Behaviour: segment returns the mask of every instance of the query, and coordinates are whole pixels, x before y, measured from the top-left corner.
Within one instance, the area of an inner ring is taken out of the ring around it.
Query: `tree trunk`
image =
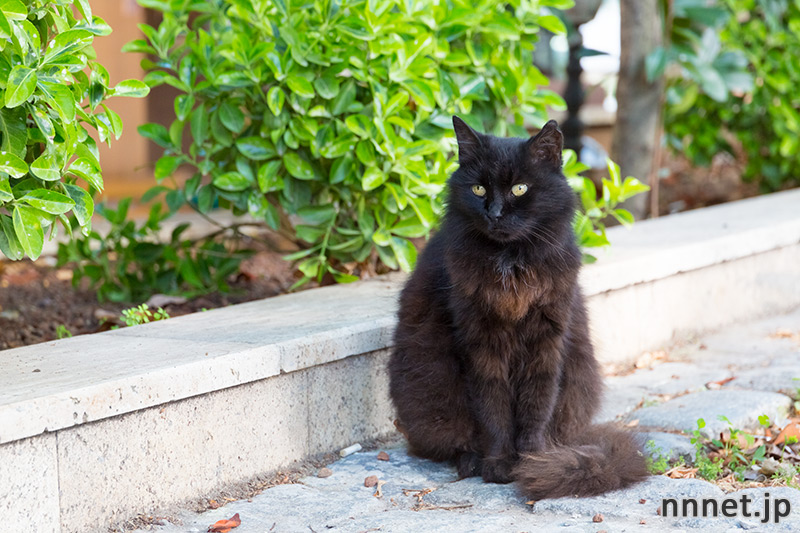
[[[645,183],[657,178],[655,157],[657,145],[660,140],[662,93],[664,89],[662,77],[649,84],[646,78],[645,58],[662,43],[662,29],[657,0],[620,0],[621,18],[621,53],[617,93],[618,107],[612,145],[612,158],[620,167],[623,176],[633,176]],[[624,206],[632,212],[637,219],[643,218],[647,213],[648,202],[647,195],[643,194],[625,202]]]

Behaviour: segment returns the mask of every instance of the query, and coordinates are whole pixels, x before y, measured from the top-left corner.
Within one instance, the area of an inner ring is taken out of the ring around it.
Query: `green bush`
[[[746,157],[745,179],[758,181],[764,190],[775,190],[786,184],[797,184],[799,180],[797,170],[800,166],[800,98],[795,88],[800,84],[800,2],[786,0],[720,0],[719,4],[728,13],[727,22],[719,35],[721,49],[730,54],[737,54],[755,80],[752,90],[740,92],[729,99],[719,102],[703,94],[670,102],[665,111],[665,128],[670,146],[699,164],[708,164],[716,153],[726,151],[735,155],[737,148],[731,143],[740,145]]]
[[[296,240],[304,249],[289,257],[304,275],[299,284],[331,273],[338,282],[352,280],[354,271],[366,265],[410,270],[417,254],[409,239],[428,235],[441,211],[442,188],[455,163],[447,158],[454,150],[451,116],[459,112],[474,126],[499,135],[524,134],[523,121],[545,122],[545,105],[563,105],[560,96],[539,87],[548,81],[532,64],[532,52],[540,27],[563,32],[561,21],[545,9],[571,6],[570,0],[485,0],[441,3],[392,1],[317,1],[286,3],[280,0],[186,1],[139,0],[141,5],[161,11],[163,19],[157,27],[141,26],[146,39],[131,42],[125,49],[155,55],[155,61],[144,60],[149,85],[169,84],[182,93],[173,101],[177,118],[169,128],[154,124],[143,125],[139,131],[165,149],[154,170],[159,181],[172,176],[181,165],[192,170],[190,180],[158,189],[174,209],[185,202],[205,215],[218,205],[237,214],[248,213]]]
[[[123,128],[120,117],[103,102],[110,96],[145,96],[149,90],[141,81],[127,80],[112,88],[105,68],[94,60],[93,38],[111,33],[111,29],[101,18],[93,16],[88,1],[3,0],[0,4],[0,84],[4,92],[0,108],[0,251],[9,259],[36,258],[41,254],[45,231],[49,229],[51,238],[56,234],[57,218],[68,233],[72,234],[72,225],[66,215],[72,213],[84,234],[89,233],[94,205],[92,194],[103,189],[103,185],[96,142],[87,132],[86,126],[94,127],[100,142],[110,142],[111,137],[119,137]]]

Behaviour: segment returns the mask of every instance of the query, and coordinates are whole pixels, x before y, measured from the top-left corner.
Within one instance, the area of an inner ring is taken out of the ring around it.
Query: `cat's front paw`
[[[481,475],[485,482],[494,483],[499,483],[504,484],[513,481],[511,474],[516,462],[512,459],[507,457],[499,458],[484,458],[482,462]]]
[[[480,455],[474,452],[464,452],[459,455],[456,460],[456,465],[458,473],[459,479],[462,479],[481,475],[481,459]]]

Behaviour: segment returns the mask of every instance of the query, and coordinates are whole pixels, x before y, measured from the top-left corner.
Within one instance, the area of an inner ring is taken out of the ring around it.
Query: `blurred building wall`
[[[138,126],[148,121],[148,99],[126,98],[111,98],[107,104],[121,116],[124,125],[122,136],[109,147],[105,145],[100,146],[100,156],[106,190],[104,198],[113,200],[126,196],[138,196],[154,184],[147,140],[138,135],[136,130]],[[142,79],[143,73],[140,66],[141,54],[121,53],[124,44],[142,36],[137,25],[145,20],[145,10],[137,4],[135,0],[105,0],[91,2],[94,14],[104,19],[114,29],[110,35],[96,38],[94,42],[99,62],[108,69],[112,86],[122,80],[130,78]]]

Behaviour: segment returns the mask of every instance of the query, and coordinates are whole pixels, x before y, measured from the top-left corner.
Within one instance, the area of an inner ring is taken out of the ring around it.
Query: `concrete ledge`
[[[187,316],[152,324],[0,352],[0,512],[31,524],[29,531],[90,531],[135,514],[196,497],[237,480],[260,475],[307,456],[389,432],[393,416],[387,394],[385,367],[402,275],[386,279],[314,290]],[[796,190],[640,223],[630,231],[617,227],[608,232],[613,247],[583,271],[582,281],[588,300],[600,360],[622,362],[645,350],[663,347],[677,337],[796,307],[800,302],[800,193]]]

